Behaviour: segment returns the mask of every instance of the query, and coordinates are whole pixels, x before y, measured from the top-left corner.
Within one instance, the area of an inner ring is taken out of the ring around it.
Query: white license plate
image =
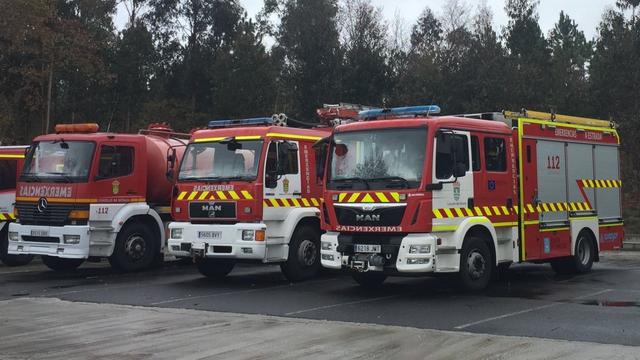
[[[198,231],[198,238],[203,239],[217,239],[221,238],[221,231]]]
[[[31,236],[44,237],[50,236],[48,230],[31,230]]]
[[[377,245],[359,244],[354,244],[355,248],[354,249],[356,253],[380,253],[381,251],[381,245]]]

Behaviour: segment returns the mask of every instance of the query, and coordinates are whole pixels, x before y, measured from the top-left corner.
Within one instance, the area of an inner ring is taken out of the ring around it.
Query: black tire
[[[74,259],[60,258],[52,256],[42,256],[42,260],[45,265],[52,270],[57,271],[69,271],[77,269],[86,259]]]
[[[29,263],[33,260],[34,255],[8,255],[8,224],[6,224],[4,229],[0,233],[0,259],[5,265],[10,266],[21,266],[25,265]]]
[[[575,246],[574,255],[567,258],[564,258],[551,261],[551,265],[555,272],[562,274],[568,274],[585,273],[591,270],[596,254],[597,249],[594,243],[593,239],[587,231],[581,231],[578,236]]]
[[[143,224],[138,222],[132,222],[124,226],[117,236],[113,253],[109,258],[109,262],[114,269],[121,272],[134,272],[149,268],[153,265],[154,261],[158,255],[158,247],[160,240],[154,236],[153,231]]]
[[[312,226],[304,225],[296,229],[289,244],[289,252],[287,261],[281,264],[281,270],[284,275],[289,281],[294,282],[305,280],[317,276],[320,272],[321,268],[320,255],[320,231]]]
[[[196,266],[200,273],[210,278],[217,279],[221,279],[225,277],[234,269],[235,263],[233,260],[223,259],[216,259],[205,258],[196,260]]]
[[[488,285],[492,276],[492,271],[494,267],[493,262],[493,257],[489,248],[485,241],[479,238],[473,237],[469,237],[464,242],[460,257],[460,268],[458,274],[458,282],[462,289],[468,291],[479,291],[485,289]]]
[[[370,271],[368,272],[358,272],[352,273],[352,278],[361,286],[368,289],[375,289],[381,287],[388,276],[382,272],[374,272]]]

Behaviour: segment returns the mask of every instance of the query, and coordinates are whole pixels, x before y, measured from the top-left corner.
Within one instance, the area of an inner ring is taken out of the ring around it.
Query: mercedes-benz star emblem
[[[44,213],[46,211],[48,204],[48,202],[46,198],[43,197],[39,199],[37,203],[37,209],[40,213]]]

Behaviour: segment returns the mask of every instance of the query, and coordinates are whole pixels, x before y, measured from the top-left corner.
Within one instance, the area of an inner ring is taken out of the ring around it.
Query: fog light
[[[17,232],[9,232],[8,235],[8,239],[11,241],[19,241],[19,236]]]
[[[171,238],[176,239],[182,239],[183,233],[183,229],[181,228],[175,228],[171,229]]]
[[[324,250],[331,250],[332,245],[331,242],[323,242],[325,241],[321,242],[321,249]]]
[[[18,245],[17,247],[17,251],[23,251],[23,246],[22,245]]]
[[[242,230],[242,240],[247,241],[254,241],[255,237],[255,233],[254,230]]]
[[[64,253],[64,248],[58,248],[57,251],[58,254],[60,254]]]
[[[242,253],[247,254],[251,254],[253,253],[253,249],[249,247],[245,247],[241,248]]]
[[[426,258],[407,258],[406,264],[407,263],[408,265],[419,264],[425,264],[429,263],[430,259]]]
[[[333,261],[334,261],[334,255],[330,254],[322,254],[321,256],[322,260]]]
[[[411,254],[427,254],[431,252],[431,246],[429,245],[410,245],[409,252]]]
[[[63,243],[66,244],[79,244],[80,242],[80,235],[65,235],[67,234],[63,235]]]

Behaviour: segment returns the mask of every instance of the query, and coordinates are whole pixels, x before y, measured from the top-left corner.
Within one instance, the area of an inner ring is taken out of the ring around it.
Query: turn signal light
[[[98,131],[99,127],[98,123],[85,123],[83,124],[57,124],[55,127],[55,133],[94,133]]]
[[[263,230],[256,230],[255,233],[255,241],[264,241],[265,239],[265,231]]]
[[[89,217],[89,211],[85,210],[72,210],[69,214],[69,218],[72,219],[81,220],[88,219]]]

